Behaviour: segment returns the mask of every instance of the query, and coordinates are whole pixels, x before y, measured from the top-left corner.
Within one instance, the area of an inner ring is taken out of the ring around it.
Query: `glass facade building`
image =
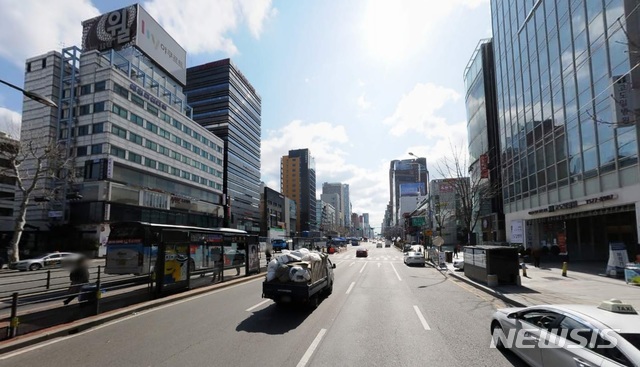
[[[477,194],[474,200],[474,211],[478,212],[478,222],[474,227],[475,238],[470,238],[470,243],[486,244],[505,241],[505,229],[501,185],[500,154],[497,112],[495,73],[492,39],[484,39],[479,42],[464,72],[464,80],[466,92],[467,124],[468,135],[471,191]]]
[[[640,196],[638,169],[638,130],[636,124],[629,121],[629,112],[636,109],[630,94],[636,66],[628,57],[632,52],[626,29],[637,29],[638,7],[636,1],[616,0],[571,1],[567,0],[491,0],[491,6],[497,89],[500,153],[502,164],[503,198],[509,239],[511,221],[522,221],[524,232],[523,241],[512,236],[510,240],[522,241],[527,246],[541,246],[557,253],[571,253],[571,259],[607,260],[609,242],[624,242],[632,255],[637,251],[638,226],[636,213]]]
[[[230,59],[224,59],[187,69],[187,84],[185,91],[189,105],[193,108],[193,119],[225,142],[224,157],[224,192],[229,200],[230,210],[227,214],[227,222],[230,227],[246,230],[256,234],[260,232],[260,214],[259,205],[260,201],[261,135],[261,98],[254,88]]]

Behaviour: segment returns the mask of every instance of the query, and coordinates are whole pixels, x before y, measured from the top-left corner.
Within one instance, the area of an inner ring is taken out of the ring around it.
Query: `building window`
[[[91,113],[91,105],[87,104],[88,105],[83,105],[79,106],[79,114],[80,116],[87,115]]]
[[[175,119],[173,119],[173,121],[172,125],[179,130],[182,130],[182,123]]]
[[[182,141],[183,140],[175,135],[172,135],[170,139],[170,140],[178,145],[181,145]]]
[[[112,108],[112,112],[126,119],[128,115],[128,111],[125,109],[116,104],[113,104]]]
[[[104,123],[94,123],[96,124],[92,124],[92,134],[103,133],[104,131]]]
[[[154,160],[149,158],[145,158],[145,166],[155,169],[157,165],[157,162]]]
[[[159,128],[158,131],[158,135],[165,138],[165,139],[169,139],[171,138],[171,134],[167,131],[161,128]]]
[[[145,147],[153,151],[157,151],[158,146],[157,143],[154,142],[148,139],[145,142]]]
[[[42,60],[42,67],[43,69],[46,68],[47,62],[46,58],[45,58],[43,59]]]
[[[139,145],[142,145],[142,137],[132,132],[129,132],[129,138],[128,140],[133,142]]]
[[[199,183],[200,179],[200,177],[194,174],[191,174],[191,181],[198,183]]]
[[[129,91],[125,88],[116,83],[114,83],[114,91],[119,95],[125,98],[125,99],[129,99]]]
[[[80,88],[80,95],[86,95],[91,93],[91,84],[86,84],[88,85],[82,85]]]
[[[181,160],[182,156],[181,154],[174,151],[171,151],[171,155],[170,153],[171,158],[172,158],[179,161]]]
[[[190,173],[186,171],[182,171],[181,173],[181,177],[188,180],[189,178],[190,180]]]
[[[158,145],[158,152],[161,154],[169,157],[171,151],[167,147],[160,145]]]
[[[87,154],[87,146],[80,146],[76,148],[76,156],[79,157],[86,156]]]
[[[171,167],[171,174],[175,176],[180,176],[180,171],[179,169],[175,167]]]
[[[158,129],[156,125],[148,121],[146,123],[146,129],[154,133],[158,133]]]
[[[131,101],[135,104],[141,107],[142,108],[144,108],[144,100],[140,97],[138,95],[132,94],[131,97]]]
[[[163,112],[160,112],[160,118],[164,121],[168,123],[172,122],[171,121],[171,117],[167,114]]]
[[[114,124],[112,127],[111,132],[116,135],[124,139],[126,139],[126,135],[127,131],[118,126]]]
[[[129,151],[128,154],[128,160],[135,163],[141,164],[142,162],[142,156],[133,152]]]
[[[105,102],[103,101],[101,102],[97,102],[93,104],[93,113],[105,112]]]
[[[159,116],[158,115],[159,110],[155,107],[150,104],[147,104],[147,111],[153,115],[155,116]]]
[[[198,154],[199,156],[201,153],[201,152],[200,148],[194,145],[193,145],[192,149],[194,153]]]
[[[98,92],[105,91],[106,89],[106,81],[99,81],[101,82],[96,82],[94,86],[94,92]]]
[[[191,150],[192,146],[193,145],[185,140],[182,141],[182,146],[187,149],[190,150]]]
[[[143,118],[133,113],[130,113],[129,116],[129,120],[135,124],[141,126],[145,125],[144,124],[144,122]]]
[[[169,173],[169,166],[167,164],[159,162],[158,165],[157,169],[160,171],[167,173]]]
[[[78,126],[77,131],[77,136],[84,136],[89,134],[89,125],[81,125],[83,126]]]
[[[103,152],[102,145],[103,144],[96,144],[91,146],[91,154],[101,154]]]
[[[126,155],[126,151],[124,149],[111,145],[110,152],[111,155],[124,159],[125,159]]]

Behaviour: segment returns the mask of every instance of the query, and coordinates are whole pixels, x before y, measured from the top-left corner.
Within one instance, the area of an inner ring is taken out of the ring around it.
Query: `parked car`
[[[390,248],[391,246],[391,242],[387,241],[386,243],[385,241],[385,248]]]
[[[619,300],[603,301],[599,306],[591,305],[541,305],[523,308],[506,308],[497,310],[493,316],[490,328],[492,335],[492,345],[500,349],[509,349],[531,366],[636,366],[640,358],[640,317],[632,305],[623,303]]]
[[[356,251],[356,257],[368,257],[368,249],[364,247],[359,247]]]
[[[416,264],[420,266],[425,266],[425,259],[424,252],[423,252],[409,251],[411,252],[406,252],[404,258],[404,263],[407,265],[412,265]]]
[[[46,268],[54,268],[71,266],[85,256],[77,253],[61,252],[56,252],[43,255],[35,258],[23,260],[10,264],[10,269],[16,269],[20,271],[33,271]]]
[[[382,243],[378,242],[377,244],[376,242],[376,248],[382,248],[382,246],[383,248]]]
[[[288,249],[288,245],[286,241],[283,239],[276,239],[272,240],[272,248],[274,252],[282,251],[284,249]]]

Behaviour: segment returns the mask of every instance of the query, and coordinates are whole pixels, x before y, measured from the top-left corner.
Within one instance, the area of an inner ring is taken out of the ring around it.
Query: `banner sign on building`
[[[400,189],[400,196],[402,197],[413,196],[411,197],[419,196],[423,196],[425,191],[424,188],[424,183],[420,182],[416,183],[407,183],[401,184],[399,185]]]
[[[524,242],[524,221],[522,220],[512,220],[511,223],[511,229],[510,242],[513,243],[523,244]]]
[[[489,178],[488,158],[488,154],[482,154],[480,157],[480,162],[481,178]]]
[[[636,120],[632,116],[633,107],[630,105],[632,102],[631,92],[632,94],[630,75],[623,75],[621,76],[614,76],[612,85],[613,91],[613,99],[612,103],[614,104],[613,109],[615,112],[615,123],[619,126],[628,126],[634,124]]]
[[[102,51],[112,49],[119,50],[131,46],[136,46],[150,58],[183,85],[186,85],[186,52],[140,5],[134,5],[116,10],[82,22],[83,29],[82,44],[83,51],[95,50]]]

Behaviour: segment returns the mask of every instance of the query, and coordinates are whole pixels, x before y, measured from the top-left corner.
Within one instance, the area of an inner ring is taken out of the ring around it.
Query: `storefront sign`
[[[522,220],[512,220],[511,223],[511,231],[510,242],[512,243],[516,243],[520,244],[524,243],[524,221]]]
[[[624,75],[620,76],[614,76],[612,85],[613,91],[612,106],[615,112],[615,120],[618,126],[628,126],[634,123],[635,119],[632,116],[632,110],[630,107],[630,103],[632,99],[632,88],[630,75]]]
[[[529,215],[533,215],[542,213],[553,212],[560,210],[565,210],[575,208],[580,206],[598,203],[617,199],[619,195],[615,194],[610,194],[602,196],[579,201],[577,200],[559,204],[550,205],[546,208],[542,208],[534,210],[528,212]]]
[[[162,102],[162,101],[143,89],[143,88],[132,82],[131,84],[130,82],[130,89],[140,96],[148,100],[150,103],[155,105],[163,110],[167,110],[167,105]]]

